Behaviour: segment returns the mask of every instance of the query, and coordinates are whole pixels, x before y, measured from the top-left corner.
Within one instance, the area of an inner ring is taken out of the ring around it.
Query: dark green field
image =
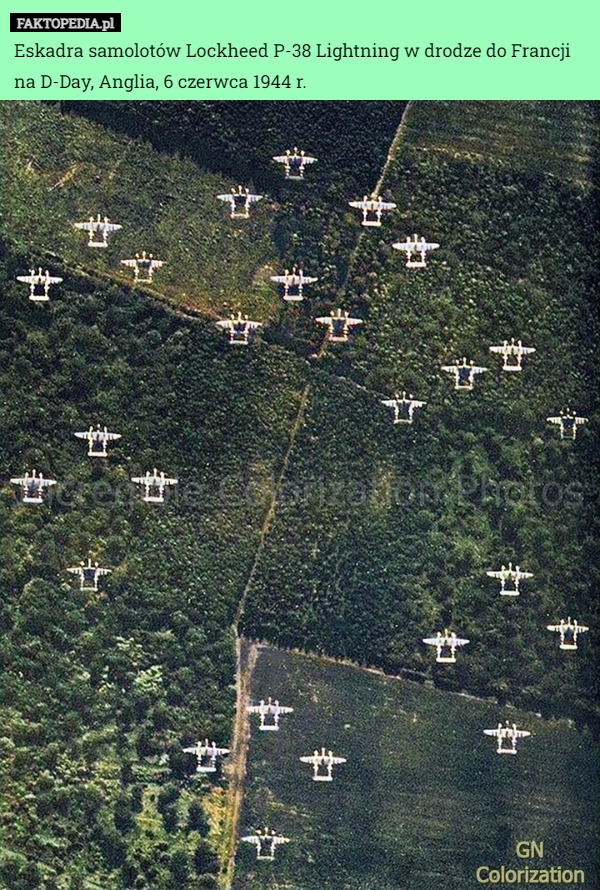
[[[408,124],[409,141],[422,152],[438,152],[454,158],[463,157],[478,161],[494,160],[507,162],[510,166],[541,171],[561,181],[573,181],[585,186],[592,182],[598,164],[597,149],[598,108],[592,102],[562,102],[558,101],[516,102],[501,101],[487,102],[468,101],[464,102],[426,102],[414,103]]]
[[[544,721],[535,716],[347,666],[266,648],[261,650],[251,688],[255,700],[271,695],[296,710],[282,719],[279,733],[257,731],[258,718],[253,718],[243,832],[265,826],[291,838],[289,844],[278,848],[275,863],[255,861],[254,848],[244,843],[238,848],[235,890],[250,887],[267,890],[435,890],[441,886],[455,890],[474,890],[479,865],[584,868],[587,886],[596,887],[597,762],[594,745],[565,721]],[[496,755],[494,739],[483,736],[482,729],[494,727],[500,719],[514,721],[534,734],[521,742],[516,757]],[[332,784],[317,784],[311,780],[311,768],[297,759],[324,745],[349,761],[335,768]],[[544,841],[544,858],[527,863],[517,858],[514,847],[519,840]]]

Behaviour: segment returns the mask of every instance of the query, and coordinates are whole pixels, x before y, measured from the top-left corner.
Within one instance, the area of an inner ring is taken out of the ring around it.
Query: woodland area
[[[381,230],[361,233],[357,213],[346,205],[375,187],[405,103],[95,103],[62,106],[4,102],[0,131],[6,157],[2,225],[0,360],[2,555],[0,737],[3,792],[0,882],[10,890],[215,888],[225,779],[194,779],[195,760],[180,749],[202,738],[229,743],[235,700],[234,617],[255,556],[264,517],[296,423],[301,420],[278,499],[274,522],[246,602],[240,629],[250,638],[355,661],[576,721],[584,732],[598,728],[597,464],[594,350],[597,346],[596,194],[582,155],[597,108],[569,103],[507,105],[503,141],[484,142],[485,102],[474,107],[478,135],[468,142],[470,110],[423,102],[412,106],[401,147],[386,172],[382,193],[399,207]],[[312,319],[341,305],[366,321],[350,344],[315,358],[324,337]],[[472,641],[454,671],[439,671],[419,639],[449,625]],[[213,320],[235,308],[256,315],[266,328],[250,349],[231,350]],[[213,196],[239,182],[265,192],[248,227],[234,226]],[[298,309],[284,305],[268,276],[297,262],[319,279]],[[106,251],[90,252],[71,224],[99,211],[124,224]],[[128,480],[155,467],[181,480],[163,508],[144,504]],[[416,231],[442,244],[424,270],[412,275],[390,243]],[[9,478],[34,468],[60,481],[40,508],[23,506]],[[296,144],[320,157],[301,185],[287,184],[269,157]],[[487,346],[514,336],[537,347],[521,374],[508,379]],[[90,460],[73,433],[98,422],[123,434],[106,461]],[[152,286],[135,288],[118,260],[144,248],[166,259]],[[485,572],[511,560],[535,574],[515,601],[505,601]],[[16,276],[40,265],[65,279],[47,305],[34,305]],[[578,652],[566,658],[544,626],[570,614],[591,627]],[[489,368],[472,393],[457,393],[439,366],[464,355]],[[380,400],[406,388],[427,402],[412,427],[395,427]],[[65,570],[90,555],[113,570],[96,594],[83,593]],[[569,406],[590,419],[574,443],[561,441],[544,419]],[[521,156],[510,147],[509,133],[543,132]]]

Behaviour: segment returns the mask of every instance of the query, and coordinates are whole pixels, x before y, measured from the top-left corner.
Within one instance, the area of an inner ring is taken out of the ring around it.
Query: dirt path
[[[236,640],[237,666],[237,682],[236,715],[233,734],[232,753],[227,772],[229,797],[225,830],[226,843],[221,864],[220,883],[223,888],[230,888],[234,877],[235,861],[235,853],[245,785],[247,755],[250,736],[250,726],[247,714],[247,708],[250,696],[250,684],[254,667],[257,659],[259,646],[253,644],[238,636]]]
[[[409,100],[406,105],[404,110],[398,127],[389,149],[387,157],[375,189],[375,194],[379,194],[382,187],[389,167],[395,158],[401,142],[408,117],[409,110],[412,104]]]

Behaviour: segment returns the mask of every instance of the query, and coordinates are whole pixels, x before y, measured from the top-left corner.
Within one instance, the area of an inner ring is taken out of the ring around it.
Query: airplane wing
[[[515,729],[510,728],[510,737],[523,738],[531,736],[531,732],[523,730]]]
[[[489,348],[490,352],[499,354],[503,354],[506,351],[507,347],[503,346],[490,346]]]
[[[455,373],[460,366],[456,365],[452,365],[450,366],[442,366],[442,370],[448,372]]]
[[[493,578],[499,578],[497,579],[507,578],[507,570],[504,570],[500,571],[486,571],[486,575]]]
[[[120,262],[128,267],[135,267],[139,264],[137,259],[125,259],[120,261]]]
[[[360,209],[367,209],[368,211],[387,210],[395,209],[397,205],[392,202],[386,202],[382,201],[378,198],[366,198],[359,201],[349,201],[349,206]]]
[[[361,319],[349,317],[345,319],[345,322],[349,327],[359,325],[363,323],[363,320]]]
[[[254,844],[259,845],[263,842],[266,836],[252,835],[249,835],[241,837],[241,841],[242,841]]]
[[[497,737],[501,734],[503,733],[503,728],[499,729],[498,728],[496,729],[487,729],[483,730],[484,734]]]
[[[298,161],[302,161],[305,163],[313,163],[318,159],[305,154],[301,151],[294,149],[294,151],[288,151],[287,155],[273,156],[273,160],[279,163]]]
[[[474,373],[482,373],[488,370],[488,368],[479,366],[469,366],[473,374]]]
[[[161,485],[173,485],[179,482],[178,478],[169,477],[157,475],[151,475],[149,476],[132,478],[132,481],[155,487],[159,487]]]
[[[17,280],[25,283],[34,284],[42,286],[46,284],[53,284],[62,282],[63,278],[56,276],[51,276],[48,274],[39,272],[25,276],[17,276]]]
[[[234,200],[235,196],[232,192],[228,194],[220,194],[216,196],[219,200],[226,201],[224,202],[234,203]]]
[[[555,424],[561,424],[563,419],[561,416],[549,416],[551,417],[547,417],[547,422],[549,422]]]
[[[346,758],[341,757],[337,756],[328,756],[327,758],[328,762],[329,762],[335,765],[338,764],[346,763],[347,762]]]
[[[215,322],[216,326],[220,327],[222,329],[227,330],[232,328],[235,323],[238,323],[237,320],[227,319],[222,319]]]
[[[74,223],[74,227],[80,230],[91,232],[103,232],[111,233],[121,229],[122,225],[100,220],[92,220],[91,222],[89,221]]]
[[[259,201],[264,197],[261,195],[248,194],[247,196],[246,194],[246,200],[250,202],[250,203],[254,203]]]
[[[51,276],[47,273],[42,273],[41,270],[37,273],[32,271],[29,275],[16,276],[16,280],[26,283],[32,284],[38,284],[42,285],[47,283],[49,284],[62,282],[63,278],[56,276]]]
[[[258,714],[267,712],[268,706],[264,704],[262,705],[247,705],[247,712],[251,714]]]
[[[198,746],[189,746],[182,749],[184,753],[188,753],[197,755],[198,753]]]
[[[443,645],[443,638],[431,637],[429,638],[423,638],[423,642],[429,645]]]
[[[302,756],[298,759],[302,762],[314,765],[316,763],[320,763],[322,759],[321,755],[308,755]]]
[[[330,316],[320,316],[322,317],[317,317],[315,320],[316,322],[321,324],[330,326],[332,323],[334,317]]]
[[[80,431],[74,433],[75,436],[81,439],[87,439],[91,436],[96,439],[102,439],[108,441],[113,441],[121,438],[123,435],[110,432],[105,432],[102,430],[96,430],[92,429],[91,432],[89,430],[84,432]]]
[[[468,639],[464,638],[459,638],[457,637],[453,639],[454,644],[460,646],[466,645],[470,642]]]
[[[280,715],[285,714],[292,713],[294,709],[292,707],[280,705],[277,701],[270,701],[270,702],[263,704],[263,712],[273,715]],[[260,706],[257,707],[260,709]]]
[[[300,279],[298,275],[293,273],[290,273],[286,275],[278,275],[270,276],[270,280],[282,284],[286,284],[290,286],[298,285],[300,283]],[[302,279],[306,281],[308,279]]]

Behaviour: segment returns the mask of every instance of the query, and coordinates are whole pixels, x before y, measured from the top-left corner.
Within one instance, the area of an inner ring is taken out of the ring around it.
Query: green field
[[[439,887],[467,890],[479,886],[474,875],[478,866],[539,867],[560,866],[585,870],[586,886],[597,886],[597,777],[595,748],[589,737],[580,735],[567,721],[545,721],[530,714],[340,664],[325,663],[318,658],[261,648],[252,683],[254,701],[270,695],[295,708],[294,714],[282,718],[280,732],[258,732],[258,718],[253,718],[242,832],[266,826],[290,838],[290,843],[278,848],[274,863],[255,861],[253,846],[241,843],[238,849],[235,890],[251,887],[261,890],[435,890]],[[481,732],[506,719],[532,731],[532,737],[521,742],[516,757],[495,754],[495,741]],[[335,768],[332,784],[313,783],[310,766],[299,762],[298,757],[324,745],[349,761]],[[525,863],[514,854],[519,840],[544,841],[544,858]]]
[[[199,170],[193,162],[155,152],[148,143],[117,136],[76,117],[58,114],[55,108],[26,103],[4,103],[0,109],[0,137],[3,147],[3,196],[4,232],[14,249],[21,251],[26,263],[66,265],[72,272],[89,279],[89,287],[102,281],[129,288],[133,274],[118,262],[143,250],[167,261],[150,290],[185,309],[201,309],[208,317],[243,307],[266,318],[270,315],[269,305],[276,305],[271,288],[264,283],[276,258],[269,231],[275,208],[267,201],[258,204],[252,219],[245,225],[230,225],[224,206],[215,196],[237,185],[231,178]],[[71,224],[100,212],[124,227],[106,250],[89,251],[83,233],[76,233]]]

